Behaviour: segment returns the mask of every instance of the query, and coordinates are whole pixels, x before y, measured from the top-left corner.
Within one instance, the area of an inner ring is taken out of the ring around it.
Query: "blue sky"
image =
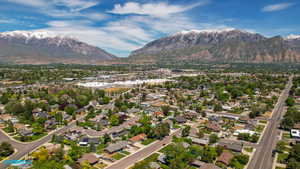
[[[129,55],[130,51],[140,48],[148,42],[161,37],[185,30],[196,29],[212,29],[235,28],[260,33],[266,36],[272,36],[279,35],[286,36],[290,34],[300,34],[300,2],[297,0],[0,0],[0,32],[20,30],[37,31],[47,31],[55,33],[74,37],[80,40],[104,49],[118,56],[124,57]]]

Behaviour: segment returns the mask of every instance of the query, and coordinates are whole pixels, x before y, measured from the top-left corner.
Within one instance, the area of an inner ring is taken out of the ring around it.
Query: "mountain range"
[[[182,61],[187,62],[197,61],[206,62],[235,62],[258,63],[291,62],[300,62],[300,36],[291,35],[285,38],[279,36],[268,38],[259,34],[235,29],[225,29],[223,30],[197,30],[185,31],[150,42],[140,49],[133,51],[129,57],[129,62],[144,63],[178,63]]]
[[[39,32],[17,31],[12,32],[8,32],[0,33],[0,58],[2,63],[25,64],[47,64],[54,63],[77,64],[100,64],[106,61],[112,60],[116,58],[116,57],[109,53],[101,49],[82,42],[74,38],[69,37],[65,36],[58,36],[54,34],[47,32]]]
[[[128,58],[118,58],[102,49],[88,44],[71,37],[63,36],[58,36],[49,32],[40,32],[18,31],[0,33],[0,62],[4,63],[21,64],[47,64],[54,63],[77,64],[113,64],[117,63],[144,64],[166,63],[201,62],[212,62],[257,63],[269,63],[300,62],[300,36],[292,35],[284,38],[280,36],[268,37],[255,33],[234,29],[224,29],[222,30],[196,30],[184,31],[150,42],[143,47],[132,52]]]

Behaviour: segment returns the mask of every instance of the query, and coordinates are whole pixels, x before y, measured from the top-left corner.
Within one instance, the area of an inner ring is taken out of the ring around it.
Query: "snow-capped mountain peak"
[[[300,35],[296,35],[292,34],[290,35],[289,35],[284,39],[289,40],[300,39]]]
[[[17,37],[29,39],[35,38],[38,39],[55,38],[66,38],[66,36],[55,34],[57,33],[46,31],[13,31],[9,32],[6,32],[0,33],[0,37]]]
[[[211,29],[195,30],[191,30],[185,31],[187,30],[179,32],[179,34],[183,34],[198,33],[219,33],[233,31],[237,29],[229,28],[225,28],[227,29]]]
[[[247,31],[237,29],[233,28],[225,28],[221,29],[210,29],[194,30],[196,29],[190,30],[185,30],[174,34],[173,36],[187,35],[194,34],[219,34],[233,32],[233,31],[238,32],[250,34],[255,34],[255,33]]]
[[[35,63],[37,64],[41,63],[45,64],[52,63],[86,63],[90,64],[99,61],[110,60],[115,59],[113,55],[97,47],[93,46],[71,37],[55,33],[56,32],[40,31],[15,31],[11,32],[6,32],[0,33],[0,39],[1,47],[0,45],[1,57],[2,57],[1,61],[14,62],[14,57],[20,57],[20,63]]]

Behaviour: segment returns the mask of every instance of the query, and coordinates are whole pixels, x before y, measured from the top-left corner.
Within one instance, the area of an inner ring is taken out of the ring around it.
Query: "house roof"
[[[25,136],[33,134],[32,130],[22,129],[19,130],[20,135]]]
[[[105,148],[105,150],[111,153],[118,151],[124,148],[128,145],[128,142],[126,141],[122,141],[112,144],[109,145],[109,146]]]
[[[179,116],[175,117],[175,120],[180,123],[185,123],[186,121],[186,119],[182,116]]]
[[[154,112],[154,115],[157,116],[164,116],[163,112]]]
[[[219,145],[224,147],[228,149],[233,151],[240,152],[243,150],[243,147],[242,143],[234,142],[229,142],[221,141],[220,140]]]
[[[209,144],[209,140],[205,139],[201,139],[192,137],[188,137],[193,141],[191,142],[202,145],[205,145]]]
[[[2,114],[1,113],[0,118],[6,121],[11,119],[13,117],[9,114]]]
[[[200,169],[221,169],[221,168],[213,164],[207,163],[204,164],[204,165],[199,168]]]
[[[82,164],[86,161],[90,164],[94,164],[98,162],[99,161],[97,157],[92,153],[88,153],[90,154],[85,154],[77,161],[81,164]]]
[[[129,139],[129,141],[134,142],[136,142],[144,140],[144,139],[148,136],[144,133],[137,135]]]
[[[210,123],[212,122],[208,123],[206,127],[209,129],[210,129],[217,132],[221,130],[220,126],[216,123]]]
[[[196,160],[191,163],[191,164],[197,167],[200,167],[204,165],[206,163],[198,160]]]
[[[224,152],[218,157],[217,161],[220,162],[224,163],[225,165],[229,165],[229,164],[231,160],[234,156],[231,152],[226,151]]]

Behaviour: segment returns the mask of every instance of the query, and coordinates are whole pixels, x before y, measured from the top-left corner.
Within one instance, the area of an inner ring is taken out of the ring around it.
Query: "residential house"
[[[78,144],[81,146],[86,146],[90,144],[93,144],[98,145],[100,143],[100,139],[98,138],[94,138],[84,137],[80,139]]]
[[[222,141],[221,141],[217,144],[229,150],[231,150],[235,152],[242,152],[243,148],[243,144],[240,142],[223,141]]]
[[[49,119],[51,120],[47,120],[44,125],[46,129],[50,130],[55,129],[57,124],[59,123],[55,121],[57,120],[53,119]]]
[[[198,138],[198,129],[196,128],[191,128],[190,131],[189,136],[191,137]]]
[[[147,135],[144,133],[137,135],[129,139],[130,142],[134,143],[142,141],[146,139]]]
[[[207,139],[201,139],[193,137],[187,137],[192,140],[192,143],[204,146],[209,144],[209,140]]]
[[[221,169],[221,168],[213,164],[209,163],[206,163],[199,168],[200,169]]]
[[[111,144],[107,147],[106,146],[105,151],[111,154],[112,153],[114,153],[120,151],[124,149],[128,146],[128,142],[126,141],[119,141],[119,142]]]
[[[250,120],[249,116],[241,116],[239,119],[240,122],[243,123],[248,123],[249,119]]]
[[[215,132],[220,132],[221,130],[221,128],[219,124],[215,122],[209,122],[206,127],[208,129]]]
[[[99,160],[94,153],[88,153],[90,154],[85,154],[77,161],[82,165],[86,162],[87,162],[91,165],[96,165],[94,164],[98,163]]]
[[[195,120],[197,118],[198,114],[198,113],[193,111],[187,110],[187,111],[184,115],[185,118],[191,120]]]
[[[212,115],[214,116],[209,116],[208,119],[209,121],[214,122],[219,122],[220,121],[220,117],[216,116]]]
[[[188,121],[182,116],[177,116],[176,118],[175,116],[175,121],[178,123],[185,123]]]
[[[14,124],[15,129],[17,130],[26,129],[26,126],[24,124],[20,123],[15,123],[17,124]]]
[[[119,127],[109,133],[107,134],[110,134],[112,138],[122,137],[123,136],[129,133],[129,131],[128,130],[124,128]]]
[[[21,129],[17,132],[22,136],[33,136],[34,133],[33,133],[31,129]]]
[[[191,164],[192,166],[200,168],[201,167],[207,163],[197,160],[193,161]]]
[[[13,117],[9,114],[0,114],[0,119],[4,120],[5,121],[11,120],[12,118]]]
[[[160,111],[156,112],[153,113],[154,117],[159,118],[160,117],[164,117],[164,113]]]
[[[234,156],[231,152],[227,151],[225,151],[217,158],[217,162],[220,162],[226,165],[227,167],[230,163],[230,162],[234,157]]]
[[[251,136],[257,133],[251,130],[246,129],[242,129],[240,130],[236,130],[233,134],[234,136],[238,136],[240,134],[249,134]]]

